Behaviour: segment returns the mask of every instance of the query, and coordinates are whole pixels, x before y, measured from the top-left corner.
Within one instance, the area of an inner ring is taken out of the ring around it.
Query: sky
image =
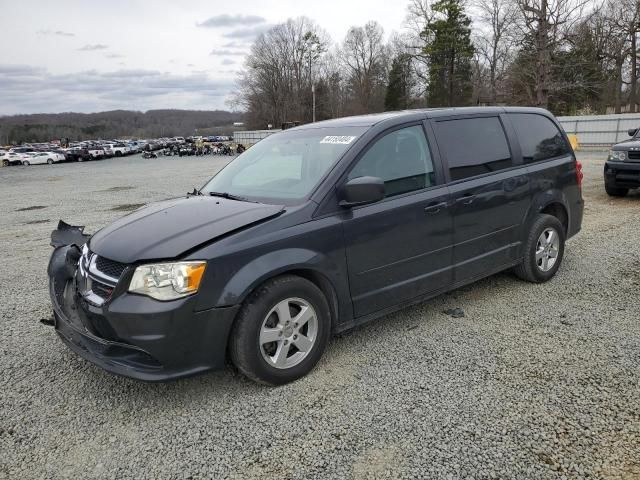
[[[146,111],[161,108],[196,109],[200,110],[229,109],[228,100],[251,43],[259,33],[291,17],[306,16],[314,20],[329,33],[333,41],[341,42],[351,25],[363,25],[370,20],[379,21],[387,36],[401,29],[406,13],[406,0],[267,0],[175,0],[0,0],[0,11],[2,38],[0,42],[0,115],[28,113],[91,112],[119,109]]]

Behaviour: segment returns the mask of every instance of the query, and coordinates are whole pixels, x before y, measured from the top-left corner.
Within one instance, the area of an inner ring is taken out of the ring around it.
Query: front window
[[[362,127],[344,127],[342,128],[314,128],[287,131],[271,135],[254,145],[229,164],[205,185],[201,191],[205,194],[213,192],[225,193],[258,201],[292,204],[308,197],[330,169],[366,129]]]

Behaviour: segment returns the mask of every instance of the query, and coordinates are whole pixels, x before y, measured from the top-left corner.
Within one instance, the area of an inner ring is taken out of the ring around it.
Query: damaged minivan
[[[318,363],[331,335],[506,269],[531,282],[547,282],[557,273],[563,258],[565,241],[580,231],[583,213],[582,172],[564,133],[552,115],[542,109],[490,107],[396,112],[331,120],[297,127],[267,137],[232,161],[201,188],[185,196],[147,205],[91,235],[62,221],[52,235],[53,252],[48,269],[54,314],[51,322],[61,339],[77,354],[112,373],[147,381],[164,381],[223,367],[229,361],[251,379],[276,386],[304,376]]]

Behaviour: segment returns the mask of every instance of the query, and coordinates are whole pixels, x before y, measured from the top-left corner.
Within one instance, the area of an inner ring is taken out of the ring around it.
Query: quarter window
[[[426,188],[435,184],[434,169],[430,151],[421,125],[399,129],[387,134],[375,142],[358,161],[347,177],[351,179],[364,176],[371,176],[381,178],[385,185],[385,196],[388,197]]]
[[[570,150],[565,138],[553,122],[544,116],[536,114],[528,114],[512,113],[509,117],[514,127],[520,143],[524,162],[530,163],[570,154]]]
[[[475,118],[435,122],[435,127],[439,146],[443,149],[448,162],[452,182],[453,181],[494,172],[509,168],[513,165],[509,148],[504,130],[498,117]]]

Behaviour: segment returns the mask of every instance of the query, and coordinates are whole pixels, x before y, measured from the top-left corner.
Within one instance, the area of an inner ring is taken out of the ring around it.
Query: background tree
[[[427,41],[424,51],[429,61],[428,106],[452,106],[467,105],[471,102],[472,86],[472,61],[475,50],[471,42],[471,19],[465,14],[462,2],[458,0],[440,0],[431,7],[436,16],[429,21],[422,35]]]
[[[475,5],[478,12],[477,19],[479,30],[475,37],[474,42],[481,66],[487,69],[488,104],[497,104],[498,92],[503,90],[502,83],[505,77],[508,65],[512,59],[515,41],[515,29],[518,16],[518,9],[514,0],[477,0]]]
[[[342,52],[344,60],[348,73],[349,82],[354,101],[350,109],[353,114],[369,113],[382,110],[383,106],[386,80],[386,70],[388,57],[384,43],[382,27],[376,22],[369,22],[362,27],[354,27],[350,28],[343,43]]]
[[[392,65],[390,70],[384,105],[385,110],[393,110],[406,109],[410,108],[412,101],[411,97],[413,82],[411,67],[411,56],[406,53],[402,53],[394,57]]]
[[[534,69],[535,87],[535,101],[534,105],[547,108],[549,104],[549,96],[553,87],[551,72],[553,65],[554,55],[563,45],[568,35],[581,20],[585,11],[585,7],[591,4],[591,0],[517,0],[521,16],[519,25],[522,32],[522,38],[526,38],[528,46],[532,48],[532,53],[535,60]]]

